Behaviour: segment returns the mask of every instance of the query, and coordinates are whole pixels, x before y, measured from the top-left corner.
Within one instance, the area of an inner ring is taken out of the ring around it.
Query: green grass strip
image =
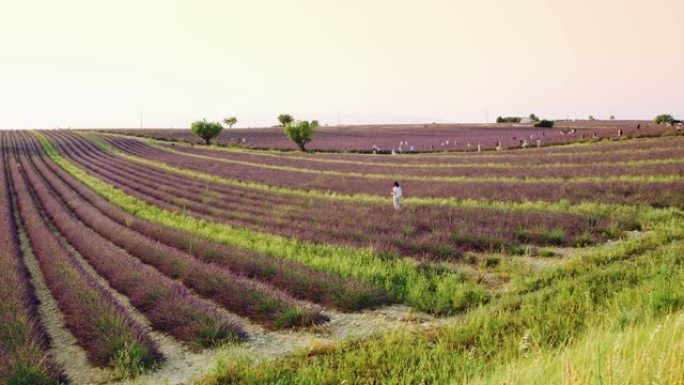
[[[388,384],[445,384],[468,383],[475,378],[493,376],[492,384],[514,383],[498,377],[509,364],[531,357],[553,355],[567,347],[571,348],[592,330],[622,330],[631,325],[638,325],[662,318],[684,307],[682,253],[684,245],[660,234],[649,238],[630,241],[612,249],[607,247],[590,256],[572,259],[569,264],[549,273],[554,279],[554,284],[532,293],[508,292],[498,301],[466,314],[460,322],[430,330],[419,327],[411,327],[361,341],[345,342],[312,352],[304,351],[297,355],[272,362],[268,361],[255,362],[253,358],[221,360],[215,372],[197,384],[206,385],[305,384],[377,383]],[[572,380],[572,373],[564,379],[549,378],[553,374],[536,372],[536,376],[548,376],[540,384],[581,383]],[[662,340],[663,349],[678,341]],[[583,383],[624,383],[616,382],[588,381]],[[669,357],[671,363],[678,357]],[[651,360],[658,363],[659,356]],[[676,369],[682,373],[680,363]],[[653,340],[653,331],[648,337]]]
[[[203,220],[177,212],[168,211],[149,204],[124,192],[97,178],[63,158],[43,134],[35,132],[36,136],[50,158],[67,172],[117,206],[138,217],[159,224],[193,233],[217,242],[277,257],[295,260],[319,270],[343,276],[351,276],[371,282],[385,289],[396,300],[406,302],[421,310],[437,314],[452,314],[487,300],[486,290],[470,281],[468,276],[457,272],[444,274],[443,268],[427,269],[417,261],[409,258],[384,258],[374,252],[372,248],[357,248],[307,242],[281,236],[234,227],[226,224]]]
[[[215,157],[178,151],[168,147],[148,142],[148,146],[170,153],[182,156],[259,168],[282,171],[321,175],[385,180],[390,179],[436,182],[461,183],[481,182],[486,183],[609,183],[613,182],[634,183],[667,183],[684,181],[684,177],[677,175],[650,175],[646,176],[638,175],[608,176],[604,177],[572,177],[568,178],[548,177],[535,178],[531,177],[520,178],[516,177],[480,177],[458,176],[437,176],[394,174],[347,172],[328,170],[310,169],[298,167],[267,164],[263,163]]]

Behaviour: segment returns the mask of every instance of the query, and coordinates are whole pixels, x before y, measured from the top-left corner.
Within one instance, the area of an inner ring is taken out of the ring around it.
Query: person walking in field
[[[402,189],[398,181],[395,181],[392,189],[393,205],[395,210],[398,211],[400,210],[400,203],[403,194]]]

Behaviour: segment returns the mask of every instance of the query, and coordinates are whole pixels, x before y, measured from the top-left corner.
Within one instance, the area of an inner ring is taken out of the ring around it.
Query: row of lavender
[[[66,380],[47,354],[48,340],[37,317],[35,296],[18,247],[11,197],[15,200],[19,220],[51,295],[55,299],[66,326],[86,352],[89,361],[96,366],[113,368],[127,374],[135,374],[158,365],[164,358],[148,333],[150,327],[197,348],[241,340],[247,336],[237,320],[224,310],[246,317],[269,328],[277,328],[310,325],[328,320],[320,308],[295,300],[292,296],[347,310],[387,303],[387,296],[370,285],[313,271],[294,263],[232,249],[224,245],[198,241],[197,237],[140,220],[122,211],[79,183],[46,158],[29,135],[3,133],[0,138],[2,146],[2,239],[0,303],[0,380],[16,383],[46,384]],[[111,289],[125,295],[132,306],[145,317],[145,322],[131,316],[128,310],[112,296]]]
[[[54,233],[45,219],[16,157],[3,138],[3,154],[10,177],[12,194],[15,200],[19,219],[23,230],[26,234],[31,250],[37,261],[44,279],[62,314],[65,324],[86,352],[88,359],[96,365],[113,367],[128,372],[138,372],[154,366],[161,358],[157,346],[144,331],[142,326],[131,318],[124,308],[114,300],[110,293],[79,263],[78,257],[69,250],[60,238]]]
[[[23,151],[30,156],[36,169],[78,218],[101,236],[157,269],[234,312],[273,328],[305,325],[326,320],[320,311],[297,304],[283,292],[295,297],[344,310],[353,310],[386,302],[386,298],[382,293],[370,286],[351,279],[344,279],[311,270],[303,265],[237,249],[201,239],[195,235],[145,221],[123,211],[80,184],[58,167],[45,159],[37,143],[30,138],[25,138],[29,145]],[[274,291],[270,285],[279,289]]]
[[[593,202],[637,205],[644,204],[659,207],[671,206],[684,207],[684,183],[680,181],[652,183],[638,182],[549,182],[475,181],[465,182],[406,181],[403,186],[407,196],[465,199],[479,198],[497,201],[544,201],[553,202],[564,200],[574,203]],[[304,190],[317,190],[348,194],[366,194],[380,196],[386,196],[394,179],[390,177],[382,178],[369,178],[350,176],[345,177],[315,173],[303,173],[236,164],[229,165],[211,160],[176,154],[149,146],[132,139],[124,139],[105,137],[108,143],[120,150],[143,158],[165,163],[174,166],[236,180],[241,180]]]
[[[127,161],[103,152],[92,143],[74,138],[55,140],[65,155],[100,178],[149,203],[172,210],[188,212],[195,216],[238,226],[320,242],[342,243],[357,246],[374,246],[377,250],[429,259],[458,260],[464,251],[520,251],[523,244],[584,245],[602,241],[608,236],[619,234],[621,224],[610,223],[604,218],[593,218],[542,211],[510,212],[494,209],[475,209],[429,206],[407,207],[400,215],[379,204],[357,204],[324,199],[310,199],[288,195],[255,191],[240,187],[203,182]]]
[[[220,160],[229,164],[233,162],[249,162],[258,165],[293,168],[304,171],[355,173],[383,175],[412,176],[455,177],[552,178],[601,177],[632,175],[684,175],[684,141],[678,146],[652,151],[647,159],[651,161],[660,157],[661,161],[642,164],[634,164],[624,163],[634,160],[629,153],[622,156],[619,163],[602,164],[588,157],[577,155],[584,163],[564,163],[553,160],[537,159],[543,167],[535,167],[529,164],[513,164],[502,162],[502,157],[495,157],[491,167],[475,164],[470,165],[461,163],[460,160],[452,161],[460,167],[443,167],[451,165],[442,163],[440,167],[435,167],[428,158],[421,166],[396,162],[380,165],[358,161],[346,162],[331,162],[321,161],[315,157],[293,159],[285,156],[266,156],[255,153],[221,151],[199,147],[163,145],[167,150]],[[666,162],[671,159],[680,159],[676,162]],[[548,163],[554,164],[554,167],[546,167]]]
[[[61,370],[47,353],[50,341],[38,316],[38,304],[28,271],[23,261],[19,245],[18,230],[16,225],[11,194],[9,189],[8,174],[3,138],[0,138],[0,144],[2,151],[0,158],[0,384],[19,383],[52,384],[59,383],[63,378]]]

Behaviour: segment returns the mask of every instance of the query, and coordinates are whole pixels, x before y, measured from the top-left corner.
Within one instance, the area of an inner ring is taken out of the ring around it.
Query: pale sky
[[[204,118],[215,120],[234,114],[240,119],[237,127],[272,125],[280,112],[336,125],[339,112],[342,123],[480,122],[501,115],[534,114],[549,118],[606,118],[613,113],[618,119],[650,118],[661,112],[684,118],[684,0],[411,0],[253,0],[249,1],[97,0],[0,0],[0,128],[139,127],[141,110],[145,127],[188,127],[192,120]]]

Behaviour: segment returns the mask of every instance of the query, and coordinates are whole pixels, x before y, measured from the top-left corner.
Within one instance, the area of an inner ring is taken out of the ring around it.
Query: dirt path
[[[131,384],[189,385],[206,375],[215,368],[219,360],[227,361],[240,357],[247,357],[258,360],[266,360],[275,359],[301,350],[323,348],[341,343],[346,340],[364,338],[376,333],[385,332],[410,325],[422,325],[425,329],[452,323],[459,317],[436,318],[426,314],[417,312],[405,305],[396,305],[378,309],[348,314],[331,311],[326,312],[331,318],[330,322],[307,329],[270,332],[252,324],[245,327],[251,336],[248,341],[239,345],[225,346],[221,348],[200,353],[184,352],[179,356],[169,359],[159,370],[135,379]]]

